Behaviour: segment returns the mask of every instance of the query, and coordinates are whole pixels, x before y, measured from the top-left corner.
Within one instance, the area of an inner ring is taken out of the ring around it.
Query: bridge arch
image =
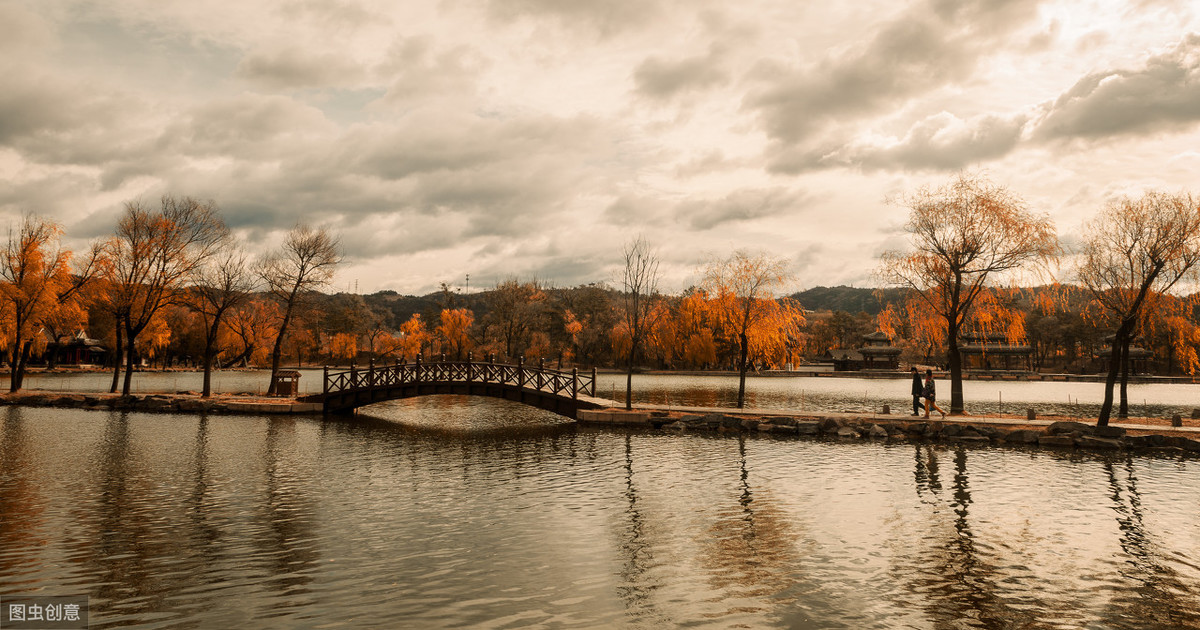
[[[576,368],[568,372],[545,368],[544,361],[535,366],[501,364],[492,362],[458,361],[425,363],[419,357],[415,363],[373,364],[363,368],[352,366],[349,370],[331,372],[327,366],[324,371],[322,393],[303,397],[299,401],[322,403],[325,413],[350,413],[358,407],[384,401],[438,394],[456,394],[502,398],[548,410],[575,419],[580,409],[591,409],[611,406],[612,402],[596,398],[596,370],[581,375]]]

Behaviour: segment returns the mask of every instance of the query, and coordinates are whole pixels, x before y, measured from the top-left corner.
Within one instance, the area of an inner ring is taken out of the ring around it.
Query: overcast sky
[[[298,221],[329,225],[340,232],[346,256],[334,288],[422,293],[470,278],[472,291],[513,275],[563,286],[617,279],[622,244],[641,233],[661,251],[666,288],[675,292],[695,282],[704,260],[740,249],[762,250],[791,259],[795,289],[842,284],[872,287],[878,252],[904,245],[899,230],[908,212],[884,200],[925,183],[943,183],[960,170],[982,171],[1052,217],[1065,238],[1111,199],[1153,188],[1200,190],[1200,4],[1194,1],[956,0],[809,2],[790,0],[320,0],[171,2],[162,0],[0,0],[0,220],[11,223],[28,211],[63,223],[74,246],[111,232],[124,202],[169,193],[214,199],[253,252],[262,252]]]

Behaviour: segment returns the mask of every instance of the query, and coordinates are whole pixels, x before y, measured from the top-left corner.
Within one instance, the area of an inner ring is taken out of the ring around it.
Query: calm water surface
[[[502,401],[460,397],[433,397],[371,406],[352,419],[160,415],[35,408],[0,408],[0,594],[89,594],[94,628],[628,627],[939,628],[1200,628],[1200,460],[1030,450],[624,432],[577,427],[549,414]]]

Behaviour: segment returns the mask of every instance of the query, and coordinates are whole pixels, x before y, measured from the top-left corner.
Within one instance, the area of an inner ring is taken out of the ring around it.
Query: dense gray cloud
[[[747,96],[746,106],[758,114],[767,133],[775,142],[771,156],[773,169],[794,173],[813,165],[813,144],[835,146],[849,142],[847,122],[902,105],[907,99],[968,78],[982,57],[995,51],[1008,34],[1036,16],[1037,0],[954,2],[939,0],[915,6],[879,29],[865,46],[826,57],[816,64],[789,66],[776,62],[761,65],[756,75],[766,85]],[[830,139],[828,126],[834,121],[842,123]]]
[[[1192,34],[1167,54],[1150,57],[1143,68],[1135,70],[1113,70],[1090,74],[1079,81],[1052,104],[1036,130],[1036,136],[1041,139],[1094,138],[1150,132],[1193,125],[1200,120],[1200,35]]]
[[[626,194],[619,197],[604,210],[604,219],[614,225],[632,227],[651,225],[661,225],[663,221],[663,208],[668,205],[661,200],[646,196],[632,195]]]
[[[729,78],[726,70],[721,67],[721,53],[715,47],[706,54],[675,60],[666,60],[654,55],[647,59],[634,70],[634,78],[637,92],[645,96],[657,99],[668,99],[685,92],[711,87],[725,83]]]
[[[675,211],[676,220],[688,224],[694,229],[707,230],[729,223],[748,221],[770,217],[792,214],[803,208],[807,202],[805,194],[799,191],[776,187],[768,189],[748,189],[738,190],[718,199],[704,200],[690,200],[679,204]]]
[[[255,51],[244,57],[237,67],[234,75],[268,89],[290,90],[313,87],[328,87],[354,84],[363,78],[364,70],[358,65],[338,54],[314,52],[305,46],[297,44],[272,49]]]
[[[944,112],[917,122],[901,140],[884,144],[867,144],[851,143],[826,154],[817,153],[807,156],[811,161],[804,168],[840,166],[857,166],[864,169],[907,170],[933,169],[938,170],[955,170],[1007,154],[1018,145],[1026,120],[1024,116],[1005,117],[993,115],[984,115],[968,121],[962,121],[950,114]]]

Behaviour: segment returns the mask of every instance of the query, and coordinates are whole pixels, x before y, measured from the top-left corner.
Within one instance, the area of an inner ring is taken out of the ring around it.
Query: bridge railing
[[[581,374],[576,367],[569,372],[546,368],[543,359],[535,366],[527,366],[522,358],[517,365],[496,363],[490,359],[486,362],[476,362],[470,354],[467,361],[424,361],[419,354],[413,364],[401,359],[393,363],[377,364],[373,361],[362,369],[352,364],[348,370],[331,372],[326,365],[323,376],[323,395],[411,384],[440,383],[488,383],[512,386],[575,399],[580,395],[595,396],[597,381],[595,368]]]

